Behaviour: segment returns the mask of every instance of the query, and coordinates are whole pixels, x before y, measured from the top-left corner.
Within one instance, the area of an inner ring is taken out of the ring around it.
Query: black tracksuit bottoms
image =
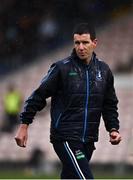
[[[94,179],[89,166],[89,162],[91,158],[92,154],[95,149],[94,143],[93,142],[89,143],[84,143],[76,141],[66,141],[62,142],[54,142],[53,145],[55,151],[62,163],[62,166],[61,179]]]

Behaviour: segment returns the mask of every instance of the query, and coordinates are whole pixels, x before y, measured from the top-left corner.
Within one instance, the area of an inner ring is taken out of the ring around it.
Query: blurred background
[[[44,110],[38,113],[34,121],[29,130],[29,138],[27,148],[23,149],[16,146],[14,139],[18,125],[18,115],[22,108],[24,101],[38,85],[52,63],[67,56],[71,53],[73,45],[73,40],[72,33],[74,25],[80,22],[93,22],[96,28],[98,40],[98,45],[96,51],[98,57],[104,60],[111,68],[115,76],[115,82],[116,92],[119,99],[119,109],[121,125],[120,131],[124,140],[117,146],[112,146],[109,142],[109,137],[101,121],[99,142],[96,145],[96,150],[93,155],[91,165],[95,178],[114,178],[133,179],[133,91],[133,0],[73,0],[51,0],[47,1],[41,0],[25,0],[21,1],[17,0],[1,0],[0,3],[0,178],[42,178],[46,179],[51,178],[59,178],[60,170],[61,166],[57,158],[49,141],[49,134],[50,118],[49,113],[50,99],[47,100],[48,105]]]

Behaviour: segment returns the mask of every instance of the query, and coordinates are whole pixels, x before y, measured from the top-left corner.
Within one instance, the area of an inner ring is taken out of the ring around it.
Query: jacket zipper
[[[89,90],[89,74],[87,69],[86,72],[86,98],[85,111],[84,125],[83,138],[82,136],[82,141],[85,142],[85,137],[87,125],[88,109],[88,104]]]

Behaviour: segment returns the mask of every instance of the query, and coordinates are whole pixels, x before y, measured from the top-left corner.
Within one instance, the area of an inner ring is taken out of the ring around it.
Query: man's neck
[[[87,66],[90,62],[92,58],[92,55],[87,58],[88,59],[83,60],[86,65],[87,63]]]

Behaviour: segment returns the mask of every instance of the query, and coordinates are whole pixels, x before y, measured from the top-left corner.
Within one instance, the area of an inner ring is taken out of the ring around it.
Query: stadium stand
[[[115,19],[115,21],[111,22],[105,27],[104,31],[103,32],[101,27],[100,31],[101,29],[101,33],[98,33],[99,47],[97,50],[98,53],[101,58],[104,57],[104,58],[109,65],[110,65],[111,69],[115,71],[116,70],[118,65],[123,63],[125,66],[133,55],[132,46],[133,48],[133,42],[131,36],[132,38],[133,32],[132,33],[133,25],[132,20],[133,16],[132,13],[125,16],[121,17],[121,19]]]
[[[120,101],[119,105],[119,109],[121,125],[121,129],[120,129],[123,139],[120,145],[116,146],[112,146],[109,142],[108,134],[103,126],[103,122],[101,123],[100,130],[100,139],[96,146],[97,149],[92,159],[92,162],[98,162],[105,163],[109,162],[118,163],[126,163],[133,164],[133,144],[132,140],[133,136],[133,120],[132,122],[133,113],[132,109],[133,105],[133,86],[131,82],[133,82],[133,73],[131,73],[126,76],[117,75],[116,73],[115,80],[117,93]],[[15,143],[14,138],[16,131],[11,134],[0,134],[0,139],[1,143],[0,148],[0,161],[4,160],[8,160],[17,161],[15,160],[24,161],[29,159],[31,153],[34,148],[38,147],[47,154],[46,159],[47,161],[52,162],[57,160],[56,156],[49,141],[49,127],[50,125],[49,106],[36,116],[34,122],[31,126],[29,132],[29,140],[26,149],[18,148]],[[100,30],[98,37],[99,41],[99,46],[96,50],[100,57],[106,60],[106,62],[110,65],[111,69],[115,71],[117,65],[123,62],[127,63],[127,61],[132,55],[133,44],[132,39],[133,35],[132,26],[132,18],[133,14],[130,14],[114,21],[107,25],[104,29]],[[59,49],[47,56],[42,57],[40,61],[36,60],[32,66],[26,68],[11,75],[6,77],[1,81],[0,86],[1,91],[0,102],[2,102],[2,99],[7,86],[10,81],[13,81],[21,92],[22,92],[24,97],[26,98],[38,84],[41,80],[43,75],[46,74],[48,68],[52,62],[62,58],[66,56],[71,50],[71,45],[67,46]],[[0,105],[0,123],[2,123],[2,111],[3,113],[2,103]],[[48,103],[50,101],[48,98]]]

